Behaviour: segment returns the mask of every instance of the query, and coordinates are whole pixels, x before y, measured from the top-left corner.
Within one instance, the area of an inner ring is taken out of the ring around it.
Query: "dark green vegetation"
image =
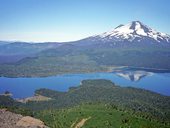
[[[34,53],[34,57],[27,57],[17,62],[8,64],[0,64],[0,75],[8,77],[27,77],[48,76],[60,74],[71,73],[76,73],[97,72],[110,71],[110,67],[117,66],[122,66],[143,67],[148,68],[165,69],[170,70],[170,48],[154,46],[156,47],[148,47],[150,46],[140,48],[136,47],[126,48],[116,48],[100,47],[100,46],[93,48],[92,46],[88,47],[82,47],[69,44],[65,44],[57,47],[58,48],[52,48],[47,50],[43,50],[35,54]]]
[[[38,103],[42,105],[38,105],[35,103],[28,103],[27,105],[31,108],[35,109],[52,108],[50,109],[56,108],[71,107],[77,105],[81,103],[86,103],[90,102],[95,103],[101,103],[110,104],[123,110],[130,110],[136,113],[136,114],[145,113],[147,117],[154,118],[160,120],[166,121],[169,120],[170,116],[170,109],[169,111],[170,103],[170,99],[168,96],[164,96],[144,90],[140,89],[136,89],[131,87],[123,87],[115,86],[111,81],[105,80],[85,80],[81,82],[83,83],[78,87],[74,87],[70,88],[68,92],[58,92],[46,89],[41,89],[36,91],[36,93],[45,96],[53,98],[54,100],[48,102],[48,105],[44,102]]]
[[[43,57],[27,58],[20,61],[19,62],[12,65],[11,64],[7,65],[7,64],[0,65],[0,73],[2,76],[13,77],[24,77],[49,76],[58,74],[71,73],[77,73],[90,72],[105,71],[107,70],[103,67],[96,64],[96,62],[89,59],[88,56],[82,55],[78,55],[74,56],[56,57]]]
[[[68,128],[75,122],[74,126],[83,119],[89,119],[85,122],[84,127],[91,128],[99,128],[106,127],[110,128],[115,127],[115,128],[124,127],[129,127],[154,128],[166,128],[170,127],[170,108],[170,97],[168,96],[159,95],[159,94],[144,90],[130,87],[120,87],[116,85],[110,81],[100,79],[102,80],[86,80],[82,81],[80,87],[71,87],[68,92],[59,92],[47,89],[38,89],[35,93],[52,98],[53,100],[41,102],[29,102],[25,104],[22,104],[15,101],[12,98],[6,97],[7,99],[1,96],[0,103],[2,107],[6,107],[15,112],[19,113],[28,114],[33,116],[42,120],[49,126],[53,128]]]
[[[69,42],[58,43],[54,42],[35,43],[15,42],[5,42],[1,41],[0,50],[0,76],[13,77],[41,77],[69,73],[76,73],[97,72],[110,71],[113,69],[110,67],[120,66],[124,66],[154,69],[156,70],[160,69],[166,72],[165,70],[170,71],[170,36],[156,31],[144,24],[139,21],[133,21],[129,24],[125,25],[120,25],[110,32],[106,32],[98,35],[88,37],[80,40]],[[139,34],[137,31],[138,25],[142,28],[140,28],[146,35]],[[122,27],[127,29],[134,32],[122,32]]]

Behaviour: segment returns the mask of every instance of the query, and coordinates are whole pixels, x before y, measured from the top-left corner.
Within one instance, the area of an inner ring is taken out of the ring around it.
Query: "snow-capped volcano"
[[[170,36],[167,34],[160,32],[157,31],[151,28],[146,25],[145,25],[139,21],[134,21],[130,23],[125,25],[120,25],[111,31],[105,32],[101,34],[90,37],[91,38],[93,38],[93,41],[101,40],[105,42],[110,41],[108,42],[115,41],[124,41],[126,40],[131,42],[134,41],[140,42],[140,41],[144,40],[148,39],[147,40],[155,42],[166,42],[170,43]]]

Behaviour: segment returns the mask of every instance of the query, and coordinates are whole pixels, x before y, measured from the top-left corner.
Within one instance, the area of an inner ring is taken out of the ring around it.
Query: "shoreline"
[[[117,66],[113,65],[115,66],[109,66],[108,65],[107,70],[98,71],[94,71],[80,72],[73,72],[61,73],[57,73],[54,75],[49,75],[37,76],[39,75],[35,76],[37,75],[27,76],[22,75],[24,76],[15,76],[17,77],[13,76],[15,77],[11,76],[0,76],[0,77],[9,78],[42,78],[51,77],[60,76],[72,74],[82,74],[97,73],[110,73],[115,71],[116,70],[125,70],[125,68],[128,68],[133,70],[137,69],[135,70],[141,70],[150,72],[155,73],[170,73],[170,69],[166,69],[154,68],[141,67],[129,66]]]
[[[40,102],[43,101],[47,101],[52,100],[52,98],[41,95],[37,94],[33,95],[35,96],[32,96],[24,98],[18,99],[19,98],[14,99],[18,102],[25,103],[32,101]]]

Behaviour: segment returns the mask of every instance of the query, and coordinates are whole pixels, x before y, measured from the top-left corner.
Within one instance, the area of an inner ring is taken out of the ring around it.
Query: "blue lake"
[[[60,91],[66,91],[72,86],[78,86],[82,80],[89,79],[107,79],[113,81],[115,84],[126,87],[126,86],[130,86],[138,88],[141,88],[162,94],[170,96],[170,73],[155,73],[142,75],[138,74],[135,77],[134,74],[120,74],[114,72],[112,73],[99,73],[79,74],[71,74],[55,76],[50,77],[38,78],[12,78],[0,77],[0,93],[4,93],[4,91],[10,91],[13,95],[14,98],[23,98],[34,95],[34,91],[37,89],[42,88],[46,88],[55,90]]]

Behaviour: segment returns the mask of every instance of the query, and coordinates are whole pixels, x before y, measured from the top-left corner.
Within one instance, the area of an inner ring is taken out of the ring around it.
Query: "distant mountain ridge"
[[[166,46],[170,46],[170,35],[155,30],[139,21],[133,21],[129,23],[124,25],[122,25],[122,24],[113,29],[114,30],[109,31],[96,35],[91,36],[80,40],[68,42],[46,42],[42,43],[22,42],[9,42],[8,44],[8,41],[0,41],[0,53],[1,51],[1,47],[14,44],[22,47],[22,45],[27,44],[27,45],[31,44],[34,48],[37,46],[39,47],[44,46],[48,48],[52,48],[59,44],[59,46],[63,45],[67,45],[69,44],[77,46],[93,46],[98,47],[97,45],[104,47],[108,47],[108,46],[112,47],[129,45],[130,46],[141,44],[144,46],[145,45],[151,45]]]
[[[83,41],[94,42],[106,43],[110,43],[112,47],[113,46],[118,44],[117,43],[125,42],[128,43],[130,42],[132,45],[132,42],[139,43],[157,44],[164,45],[170,45],[170,35],[160,32],[157,31],[151,28],[139,21],[132,21],[132,22],[125,25],[120,25],[114,29],[110,31],[102,33],[103,34],[96,35],[83,39]]]
[[[16,42],[8,44],[0,45],[0,76],[11,76],[9,77],[30,76],[34,77],[37,76],[47,76],[59,74],[72,73],[99,72],[110,71],[110,67],[119,66],[141,67],[145,68],[154,69],[163,69],[169,72],[170,68],[170,35],[160,32],[158,32],[144,24],[139,21],[134,21],[126,25],[120,25],[113,30],[108,32],[93,36],[80,40],[71,42],[63,43],[52,43],[48,42],[44,43],[32,43]]]

